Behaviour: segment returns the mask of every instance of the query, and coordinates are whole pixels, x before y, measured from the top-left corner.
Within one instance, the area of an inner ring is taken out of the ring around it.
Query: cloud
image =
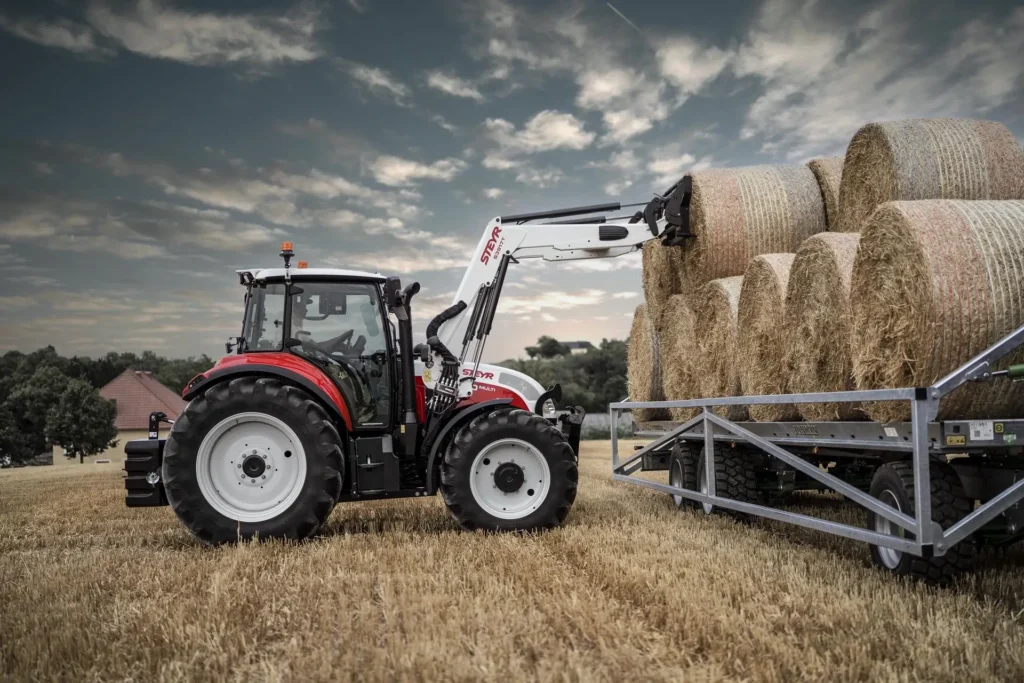
[[[16,19],[0,13],[0,29],[20,38],[44,46],[68,50],[72,52],[97,56],[112,55],[113,51],[98,44],[95,32],[87,26],[65,19],[59,19],[53,22],[27,17]]]
[[[586,130],[583,122],[571,114],[552,110],[543,110],[529,119],[522,129],[518,129],[509,121],[499,118],[487,118],[484,123],[485,137],[497,146],[485,154],[483,165],[488,168],[503,170],[514,168],[522,163],[516,157],[560,149],[573,150],[582,150],[589,146],[595,138],[595,134]]]
[[[355,11],[359,13],[363,13],[367,11],[368,7],[368,0],[347,0],[348,5]]]
[[[37,305],[36,301],[33,297],[12,295],[10,296],[0,296],[0,311],[6,312],[25,308],[29,308]]]
[[[524,168],[516,174],[516,181],[531,186],[541,188],[547,188],[558,184],[564,177],[561,171],[553,168],[542,170],[528,168]]]
[[[388,95],[400,106],[408,106],[408,100],[410,93],[409,87],[383,69],[355,62],[342,61],[342,68],[354,81],[374,93]]]
[[[624,291],[622,292],[617,292],[612,294],[612,299],[631,299],[639,297],[639,293],[632,291]]]
[[[87,12],[87,20],[96,31],[123,49],[148,57],[204,66],[232,64],[243,64],[255,67],[266,67],[283,63],[313,61],[322,55],[314,37],[321,26],[319,12],[311,5],[298,5],[285,15],[259,14],[225,14],[179,10],[153,0],[139,0],[133,5],[115,6],[102,2],[92,2]]]
[[[442,128],[447,131],[451,133],[456,133],[458,130],[456,126],[448,122],[443,116],[439,115],[435,115],[431,117],[431,121],[435,123]]]
[[[499,199],[504,193],[503,189],[495,188],[486,188],[483,192],[484,196],[489,199]]]
[[[437,70],[433,70],[427,73],[427,86],[434,89],[452,96],[470,99],[480,102],[484,101],[485,97],[474,84],[457,76]]]
[[[699,91],[723,73],[733,57],[730,53],[711,46],[704,45],[689,37],[679,36],[662,41],[657,48],[656,57],[659,70],[663,77],[678,88],[682,93],[689,95]]]
[[[852,18],[827,15],[822,5],[794,0],[775,0],[765,5],[736,57],[736,75],[758,79],[764,86],[764,93],[751,104],[740,136],[760,140],[765,152],[787,149],[789,159],[800,160],[815,154],[841,153],[855,130],[868,121],[931,116],[977,116],[1016,98],[1024,69],[1024,7],[999,15],[984,15],[935,38],[937,52],[926,52],[927,45],[914,34],[920,29],[903,4],[891,1]]]
[[[578,291],[546,291],[540,294],[527,296],[509,295],[502,296],[499,300],[498,312],[510,315],[523,315],[537,313],[547,310],[554,310],[563,311],[578,307],[596,305],[605,301],[608,295],[605,291],[597,289],[585,289]]]
[[[460,159],[454,158],[447,158],[436,161],[431,164],[426,164],[390,155],[382,155],[373,162],[370,169],[375,178],[379,183],[390,186],[406,186],[414,184],[414,181],[427,179],[448,182],[452,180],[467,168],[468,164]]]

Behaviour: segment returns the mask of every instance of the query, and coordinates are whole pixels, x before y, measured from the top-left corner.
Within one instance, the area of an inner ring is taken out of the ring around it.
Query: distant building
[[[115,426],[118,432],[116,446],[100,454],[85,459],[86,463],[101,459],[109,459],[113,462],[123,462],[125,443],[132,440],[148,438],[149,414],[155,411],[163,411],[170,420],[176,420],[187,404],[178,394],[155,379],[151,372],[128,369],[99,390],[100,395],[115,403],[117,411]],[[77,464],[79,460],[66,458],[61,447],[53,446],[53,462],[56,466]]]
[[[570,342],[562,342],[570,351],[571,354],[576,355],[584,353],[595,348],[591,342],[587,341],[572,341]]]

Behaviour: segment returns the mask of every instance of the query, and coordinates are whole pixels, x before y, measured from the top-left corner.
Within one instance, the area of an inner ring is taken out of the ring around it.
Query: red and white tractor
[[[126,485],[128,506],[170,505],[182,522],[200,539],[212,545],[251,537],[305,539],[322,526],[337,502],[442,494],[449,512],[465,530],[536,530],[558,526],[568,514],[578,491],[577,455],[582,409],[556,410],[560,387],[546,389],[524,374],[480,363],[509,266],[529,257],[557,261],[614,257],[631,252],[659,234],[663,207],[658,197],[643,213],[609,219],[600,216],[543,224],[529,222],[620,209],[614,204],[495,218],[488,224],[451,305],[428,324],[425,344],[414,345],[411,314],[419,283],[402,287],[398,278],[365,272],[292,266],[292,244],[282,244],[283,267],[237,271],[246,295],[241,335],[228,342],[228,355],[190,382],[182,394],[189,403],[163,440],[159,436],[160,413],[151,417],[150,438],[126,444]]]

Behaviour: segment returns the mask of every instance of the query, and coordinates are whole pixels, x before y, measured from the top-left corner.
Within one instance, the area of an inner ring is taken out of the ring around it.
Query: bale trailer
[[[1024,345],[1024,325],[928,387],[641,402],[624,401],[610,405],[613,479],[669,494],[677,507],[691,506],[710,514],[719,510],[736,517],[759,516],[869,543],[873,563],[888,572],[942,585],[975,568],[979,547],[1007,546],[1024,538],[1024,419],[936,419],[940,401],[967,383],[1024,380],[1024,364],[995,369],[997,362]],[[715,412],[726,406],[868,401],[904,401],[910,403],[910,421],[772,422],[730,421]],[[867,527],[859,527],[782,509],[791,493],[802,490],[834,491],[868,511]],[[699,407],[701,413],[687,421],[638,423],[636,435],[654,439],[626,456],[619,452],[617,428],[625,410]],[[668,484],[641,478],[638,472],[669,471]]]

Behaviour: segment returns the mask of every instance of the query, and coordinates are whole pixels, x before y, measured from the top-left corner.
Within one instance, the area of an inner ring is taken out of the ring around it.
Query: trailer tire
[[[272,378],[248,376],[216,384],[191,401],[171,429],[165,447],[161,474],[168,502],[182,523],[204,543],[215,545],[254,538],[304,539],[314,534],[328,518],[342,490],[344,467],[340,436],[323,407],[304,390]],[[260,452],[257,456],[244,450],[244,462],[225,462],[250,437],[249,446]]]
[[[925,558],[902,552],[870,545],[872,562],[885,571],[898,576],[908,576],[935,585],[948,585],[959,575],[974,570],[977,551],[975,539],[968,537],[939,556]],[[930,464],[933,520],[945,530],[970,513],[973,503],[967,496],[958,474],[948,463],[933,460]],[[914,506],[914,471],[911,461],[898,461],[879,466],[873,478],[870,489],[872,496],[895,507],[913,516]],[[867,529],[891,534],[899,528],[869,510]],[[904,532],[907,538],[915,538],[911,532]]]
[[[757,480],[761,460],[757,455],[743,448],[729,448],[719,445],[714,450],[716,496],[728,498],[741,502],[758,504],[762,502]],[[697,476],[699,484],[704,478],[705,449],[701,448],[699,457]],[[721,512],[739,521],[749,520],[748,514],[722,508]],[[716,512],[714,506],[701,504],[701,508],[707,515]]]
[[[695,491],[699,490],[698,471],[698,463],[700,455],[699,449],[684,442],[677,442],[671,449],[669,464],[669,484],[674,487]],[[670,500],[677,509],[692,508],[698,507],[699,503],[681,496],[671,495]]]
[[[578,471],[575,455],[562,432],[541,416],[519,409],[502,409],[477,417],[461,428],[445,454],[441,467],[440,490],[450,514],[465,531],[535,531],[557,527],[565,520],[577,495]]]

